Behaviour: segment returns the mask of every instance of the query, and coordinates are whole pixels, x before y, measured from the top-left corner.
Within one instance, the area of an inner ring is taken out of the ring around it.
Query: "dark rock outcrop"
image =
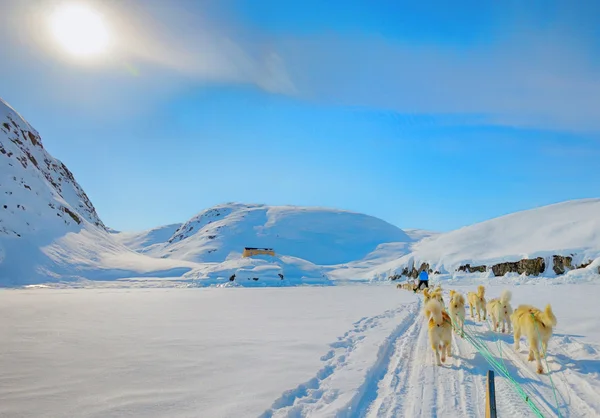
[[[514,262],[505,262],[496,264],[490,267],[483,265],[473,266],[469,264],[465,264],[458,267],[457,271],[469,273],[483,273],[491,269],[495,277],[502,276],[509,273],[525,274],[529,276],[537,276],[545,272],[547,266],[545,259],[541,257],[533,259],[524,259]],[[584,268],[591,264],[593,260],[589,260],[577,266],[573,266],[573,260],[572,256],[553,255],[552,264],[555,274],[560,275],[570,270]],[[395,280],[402,277],[417,278],[420,271],[427,268],[431,274],[432,271],[427,263],[422,263],[420,269],[404,267],[400,275],[397,274],[389,278]],[[600,266],[597,271],[600,275]],[[437,270],[434,274],[440,274]]]
[[[572,262],[572,257],[567,256],[553,255],[553,268],[554,272],[558,275],[564,274],[568,270],[573,269]]]
[[[459,271],[470,273],[480,272],[481,273],[485,272],[487,270],[487,266],[483,265],[477,266],[471,266],[470,264],[466,264],[459,267],[458,270]]]
[[[506,262],[497,264],[491,267],[495,277],[496,276],[503,276],[508,273],[516,273],[537,276],[545,271],[546,266],[544,258],[540,257],[533,259],[523,259],[517,262]]]

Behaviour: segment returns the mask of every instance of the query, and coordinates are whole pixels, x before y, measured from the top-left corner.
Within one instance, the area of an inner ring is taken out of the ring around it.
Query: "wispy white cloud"
[[[251,34],[245,33],[243,37],[224,22],[213,22],[203,16],[201,8],[197,7],[189,11],[180,3],[156,1],[149,0],[141,4],[131,1],[122,2],[120,6],[109,10],[110,20],[115,26],[115,32],[119,34],[118,50],[122,59],[131,61],[142,67],[152,65],[177,72],[181,75],[203,81],[229,83],[253,84],[270,92],[287,94],[295,92],[294,86],[287,73],[285,65],[278,54]]]
[[[249,29],[226,18],[227,12],[218,19],[203,13],[199,2],[153,0],[108,2],[92,0],[112,27],[115,40],[112,52],[95,75],[94,87],[84,80],[87,96],[97,101],[125,101],[128,108],[134,106],[138,94],[160,98],[172,91],[180,91],[192,82],[250,84],[269,92],[289,95],[322,104],[372,108],[410,114],[474,115],[478,124],[484,115],[487,123],[519,127],[565,130],[600,133],[600,60],[589,41],[570,30],[577,19],[571,15],[568,26],[554,24],[546,28],[531,25],[526,19],[511,26],[496,39],[460,47],[446,44],[408,42],[358,34],[333,35],[315,32],[301,37],[261,33],[259,28]],[[43,23],[43,11],[63,0],[4,0],[15,12],[5,28],[6,33],[19,34],[10,41],[17,50],[29,36],[29,46],[41,47],[48,56],[57,57],[56,51],[51,51]],[[77,84],[77,76],[70,70],[45,72],[49,93],[54,88],[60,95],[72,97],[78,89],[65,89],[67,85]],[[127,69],[137,76],[135,82],[120,77]]]
[[[376,37],[351,39],[336,37],[282,40],[281,47],[298,89],[307,98],[337,104],[381,108],[409,113],[439,113],[487,115],[488,122],[514,126],[583,131],[600,131],[600,74],[597,63],[590,62],[590,51],[576,42],[556,34],[528,34],[490,45],[458,49],[439,45],[407,45]]]
[[[242,33],[224,21],[216,21],[204,16],[198,2],[182,2],[155,0],[124,0],[112,2],[97,0],[81,0],[95,8],[105,19],[111,35],[111,47],[106,55],[91,61],[82,61],[66,56],[49,36],[48,17],[53,8],[70,0],[5,0],[0,18],[0,35],[7,40],[0,48],[3,57],[9,64],[1,65],[0,74],[12,79],[28,77],[45,89],[45,97],[55,102],[101,107],[113,117],[113,111],[130,113],[136,108],[143,108],[183,89],[187,86],[197,84],[232,84],[253,85],[268,92],[282,94],[294,94],[296,89],[278,52],[251,32]]]

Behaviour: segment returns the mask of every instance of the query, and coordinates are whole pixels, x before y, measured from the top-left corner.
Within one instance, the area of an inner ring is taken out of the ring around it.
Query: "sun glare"
[[[50,24],[52,33],[55,39],[65,51],[73,55],[83,57],[89,57],[101,54],[106,51],[110,38],[108,30],[101,15],[96,11],[82,4],[67,4],[58,8],[50,17]]]

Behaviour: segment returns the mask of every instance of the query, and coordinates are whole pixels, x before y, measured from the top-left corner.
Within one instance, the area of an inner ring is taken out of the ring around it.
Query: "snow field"
[[[485,375],[490,366],[480,353],[464,339],[453,337],[452,357],[441,368],[435,365],[422,312],[421,296],[387,285],[369,286],[361,285],[251,289],[52,289],[11,290],[0,292],[0,333],[3,337],[0,365],[0,416],[58,416],[107,417],[124,415],[158,417],[204,416],[219,417],[248,416],[275,417],[353,417],[442,416],[475,417],[483,416]],[[600,291],[599,285],[493,285],[486,286],[486,298],[498,297],[505,287],[513,291],[513,308],[525,302],[541,308],[550,302],[559,321],[549,344],[548,361],[563,417],[600,416],[600,335],[594,310]],[[514,352],[512,335],[492,333],[487,323],[474,323],[467,314],[467,328],[504,362],[512,376],[538,403],[545,416],[557,416],[549,375],[537,375],[534,363],[527,362],[527,342],[522,340],[520,353]],[[498,374],[496,380],[498,412],[504,416],[534,416],[519,397]],[[444,286],[445,294],[453,287],[465,295],[473,286]]]
[[[353,360],[355,371],[346,375],[346,391],[339,396],[350,399],[377,356],[377,348],[403,319],[402,303],[411,303],[412,297],[400,295],[388,286],[341,286],[250,289],[40,289],[0,291],[0,417],[112,417],[133,416],[156,417],[235,417],[260,415],[288,390],[314,378],[327,361],[320,359],[331,351],[335,352],[335,370],[341,366],[338,353],[353,351],[360,354],[361,361]]]

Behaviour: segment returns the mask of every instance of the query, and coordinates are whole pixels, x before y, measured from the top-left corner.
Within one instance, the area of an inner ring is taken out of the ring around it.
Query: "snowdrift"
[[[193,285],[201,287],[208,286],[217,286],[221,287],[238,286],[249,287],[315,285],[327,286],[333,284],[321,267],[302,259],[288,256],[257,256],[249,258],[233,258],[221,263],[207,264],[185,275],[185,278],[194,280]]]

